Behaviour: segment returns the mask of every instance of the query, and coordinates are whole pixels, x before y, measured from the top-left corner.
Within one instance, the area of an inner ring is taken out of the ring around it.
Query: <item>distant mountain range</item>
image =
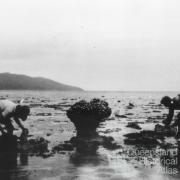
[[[40,77],[32,77],[24,75],[13,74],[9,73],[0,73],[0,90],[50,90],[69,91],[84,91],[81,88],[64,84],[51,80],[46,78]]]

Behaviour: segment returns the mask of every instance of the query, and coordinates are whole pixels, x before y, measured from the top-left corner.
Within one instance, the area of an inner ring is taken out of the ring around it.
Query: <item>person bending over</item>
[[[0,100],[0,130],[3,135],[5,132],[1,125],[1,124],[5,125],[5,130],[6,128],[7,133],[12,135],[13,133],[14,128],[11,121],[14,120],[22,130],[24,132],[28,133],[28,129],[25,128],[21,122],[22,121],[20,120],[25,121],[30,112],[30,108],[29,107],[24,105],[16,104],[13,102],[9,100]]]
[[[169,108],[169,112],[166,119],[162,121],[164,122],[163,123],[167,126],[169,126],[170,125],[174,115],[174,110],[180,110],[180,94],[175,97],[171,99],[169,96],[164,96],[161,100],[161,105],[162,103],[165,107]],[[179,114],[178,112],[177,117],[175,121],[172,125],[172,127],[177,126],[178,126],[178,132],[176,136],[177,137],[179,138],[180,136],[180,112]]]

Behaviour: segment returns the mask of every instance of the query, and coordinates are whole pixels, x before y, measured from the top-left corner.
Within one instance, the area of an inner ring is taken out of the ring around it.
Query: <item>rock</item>
[[[135,122],[129,122],[127,126],[126,127],[132,128],[140,130],[143,129]]]
[[[110,117],[110,118],[105,119],[110,121],[112,120],[116,120],[115,119],[114,117]]]
[[[28,142],[22,144],[21,142],[19,146],[19,151],[25,150],[31,155],[39,156],[43,156],[44,154],[49,153],[48,146],[49,141],[48,143],[48,141],[41,137],[39,137],[35,139],[31,139],[27,141]]]
[[[48,133],[45,135],[50,136],[52,135],[52,133]]]
[[[131,109],[135,107],[135,105],[131,103],[129,103],[129,106],[128,104],[127,109]]]
[[[158,110],[153,110],[152,112],[158,113],[162,112]]]
[[[103,131],[98,131],[105,134],[108,134],[114,132],[118,132],[122,130],[119,128],[115,128],[113,129],[107,129]]]
[[[27,133],[22,133],[19,139],[16,135],[10,135],[6,134],[2,136],[0,136],[0,152],[11,153],[20,153],[24,152],[29,154],[33,156],[38,156],[45,157],[49,153],[48,146],[48,141],[41,137],[34,139],[27,140]]]
[[[134,107],[134,104],[133,103],[129,103],[129,106]]]
[[[99,99],[93,99],[89,102],[82,100],[76,103],[69,108],[66,113],[68,117],[74,124],[76,128],[78,137],[79,136],[92,136],[96,135],[96,129],[99,125],[100,123],[104,121],[104,119],[110,116],[111,114],[111,110],[109,107],[107,102]]]
[[[121,118],[127,118],[127,116],[123,115],[115,114],[116,117]]]
[[[135,114],[132,113],[127,113],[124,115],[129,116],[127,115],[131,116]]]
[[[60,144],[54,147],[53,146],[52,152],[55,153],[62,151],[73,151],[74,148],[72,144],[70,143],[66,143],[64,144]]]
[[[110,150],[115,150],[121,148],[121,146],[115,143],[114,139],[112,137],[108,137],[104,136],[103,139],[103,147]]]
[[[108,134],[113,132],[113,130],[111,129],[107,129],[103,131],[98,131],[103,133],[105,134]]]
[[[37,113],[36,116],[51,116],[53,114],[49,113]]]
[[[124,135],[127,138],[124,141],[125,144],[130,145],[135,145],[150,146],[154,146],[162,144],[160,142],[164,140],[164,136],[161,134],[159,134],[153,131],[146,131],[144,130],[138,133],[132,133]]]
[[[154,132],[155,130],[155,132],[164,136],[171,137],[176,135],[177,131],[177,129],[175,127],[165,126],[158,124],[156,125],[155,126]]]
[[[40,107],[43,105],[39,103],[31,103],[33,104],[29,104],[30,109],[31,108]]]
[[[156,139],[149,137],[140,137],[142,138],[133,139],[135,138],[131,139],[125,139],[124,142],[126,145],[140,145],[147,146],[156,145],[160,145],[160,144]]]

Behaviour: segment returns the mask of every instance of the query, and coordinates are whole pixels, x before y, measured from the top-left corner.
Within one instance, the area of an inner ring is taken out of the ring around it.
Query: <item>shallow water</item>
[[[138,130],[126,127],[127,123],[137,121],[143,130],[153,130],[156,123],[160,123],[166,117],[167,109],[158,105],[162,96],[167,95],[172,97],[176,95],[176,92],[93,92],[67,92],[11,91],[1,91],[1,98],[7,98],[17,102],[23,98],[25,103],[31,106],[31,114],[28,119],[24,124],[29,129],[31,137],[43,137],[49,141],[49,149],[65,141],[68,141],[77,134],[73,125],[66,116],[66,110],[74,103],[82,99],[90,100],[92,98],[100,98],[106,100],[112,109],[112,114],[98,129],[99,135],[112,136],[120,147],[114,151],[100,146],[92,147],[91,151],[87,151],[86,147],[80,151],[77,147],[74,151],[63,151],[46,158],[30,156],[26,153],[6,155],[7,157],[0,158],[0,180],[57,180],[72,180],[76,179],[81,180],[87,179],[94,180],[108,179],[115,180],[127,180],[135,178],[139,180],[144,180],[149,179],[153,180],[160,179],[167,180],[180,178],[180,144],[172,137],[165,140],[170,145],[166,150],[158,147],[146,147],[127,145],[124,144],[124,134],[140,131]],[[169,151],[175,153],[170,155],[161,154]],[[133,108],[128,108],[129,102],[134,104]],[[18,130],[14,133],[19,136],[21,132]],[[147,152],[147,149],[149,153],[142,155],[143,152]],[[122,118],[116,115],[125,115]],[[57,108],[53,105],[60,104]],[[161,153],[157,155],[157,151]]]

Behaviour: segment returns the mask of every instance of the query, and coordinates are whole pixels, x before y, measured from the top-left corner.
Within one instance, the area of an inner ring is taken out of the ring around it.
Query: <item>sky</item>
[[[6,72],[29,75],[34,77],[39,76],[49,78],[65,84],[78,86],[87,90],[116,90],[122,91],[131,90],[178,91],[180,90],[180,0],[5,0],[7,1],[0,0],[0,72]]]

